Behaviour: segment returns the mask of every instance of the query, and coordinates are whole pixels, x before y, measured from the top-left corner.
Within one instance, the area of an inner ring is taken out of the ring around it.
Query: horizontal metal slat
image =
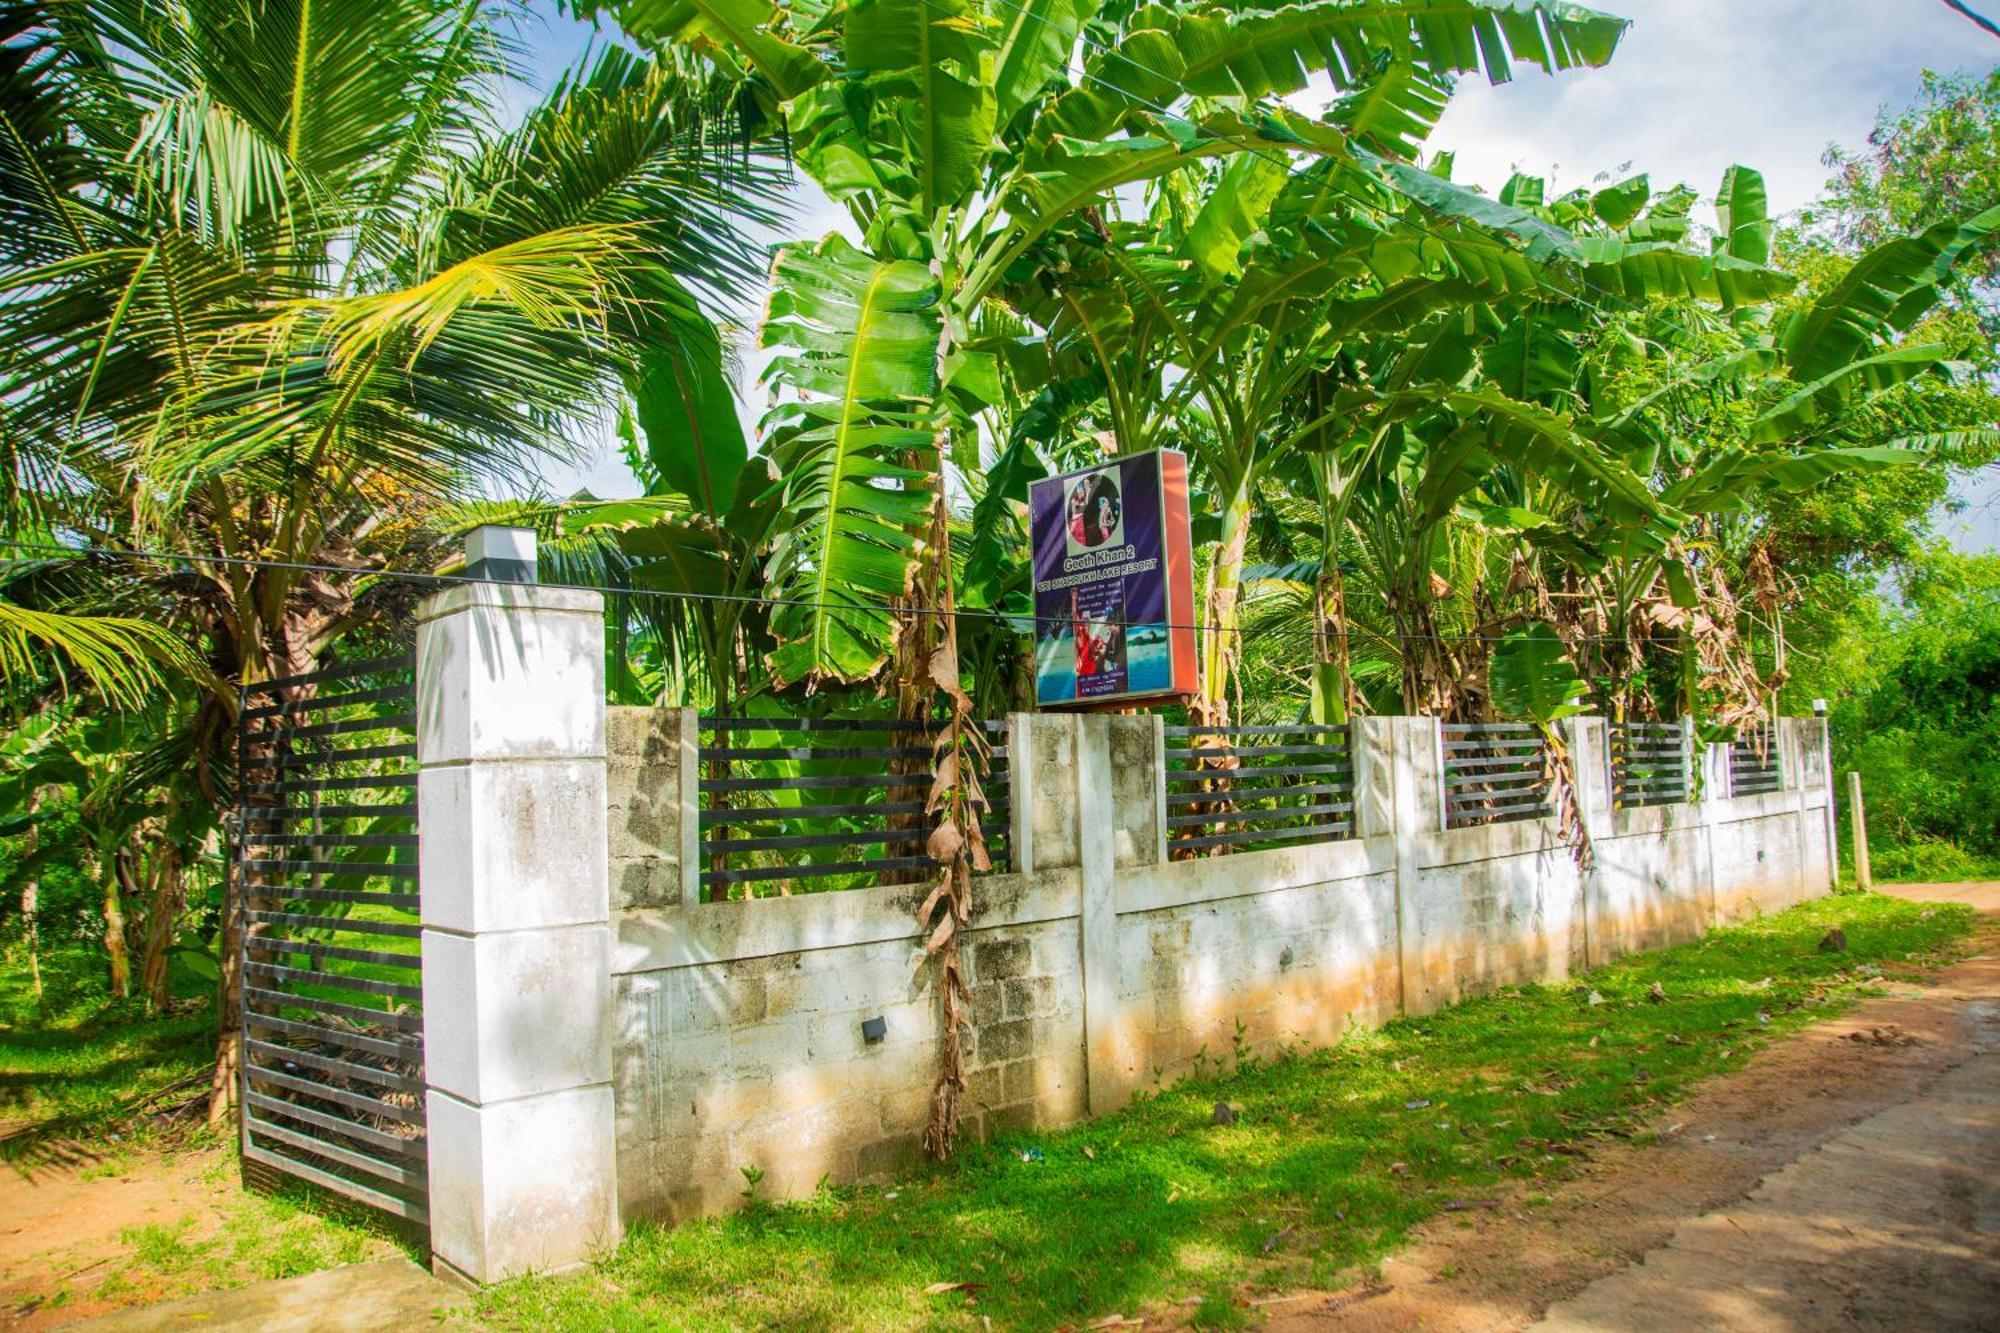
[[[246,826],[270,825],[275,826],[302,821],[329,819],[415,817],[419,807],[414,803],[383,803],[381,804],[302,806],[248,806],[245,818]]]
[[[942,724],[920,719],[851,719],[806,717],[784,718],[705,717],[698,720],[701,729],[713,731],[854,731],[921,732],[939,728]]]
[[[347,718],[301,726],[283,726],[265,734],[272,744],[294,743],[304,740],[385,730],[414,731],[417,725],[417,715],[413,712],[400,712],[363,717]]]
[[[1275,842],[1290,841],[1302,838],[1325,838],[1331,835],[1345,837],[1351,835],[1351,821],[1337,821],[1293,828],[1249,830],[1174,840],[1169,843],[1170,849],[1197,849],[1255,841]]]
[[[790,777],[767,777],[763,776],[699,780],[698,787],[702,793],[779,790],[798,788],[815,788],[892,789],[902,787],[928,787],[932,781],[930,774],[880,775],[815,774]]]
[[[1302,724],[1274,724],[1268,725],[1210,726],[1165,726],[1164,731],[1167,736],[1213,735],[1289,735],[1318,734],[1344,737],[1347,733],[1346,725]]]
[[[274,1034],[314,1042],[408,1063],[422,1068],[423,1054],[421,1043],[397,1041],[387,1037],[360,1033],[252,1011],[245,1016],[249,1027]]]
[[[245,985],[245,1001],[339,1016],[358,1022],[378,1024],[421,1035],[422,1030],[422,1014],[376,1008],[333,1001],[318,997],[306,997]]]
[[[928,856],[896,857],[828,864],[715,871],[704,871],[701,878],[704,883],[730,883],[823,877],[838,874],[880,873],[885,871],[905,869],[934,868],[937,863]]]
[[[421,954],[416,952],[403,953],[377,950],[369,950],[304,941],[294,941],[268,935],[252,935],[245,938],[245,946],[253,952],[262,952],[277,956],[300,955],[323,959],[333,959],[413,969],[420,967]]]
[[[1170,816],[1167,821],[1169,828],[1194,827],[1206,825],[1265,824],[1326,814],[1350,813],[1354,807],[1350,801],[1316,805]]]
[[[880,818],[924,813],[925,801],[882,804],[828,804],[791,807],[771,806],[711,807],[699,811],[700,825],[740,825],[802,819],[868,816]]]
[[[1547,801],[1528,801],[1487,805],[1471,802],[1461,805],[1454,804],[1449,811],[1454,815],[1466,815],[1490,817],[1508,813],[1525,812],[1545,813],[1550,810]]]
[[[1226,800],[1230,802],[1325,794],[1346,794],[1352,790],[1352,783],[1325,783],[1290,786],[1265,787],[1251,786],[1233,786],[1225,791],[1203,792],[1172,792],[1167,795],[1166,803],[1169,807]]]
[[[1538,731],[1536,724],[1526,722],[1504,721],[1474,723],[1442,723],[1442,731],[1447,736],[1500,734]]]
[[[1542,780],[1544,771],[1542,763],[1538,759],[1525,764],[1487,765],[1469,769],[1447,766],[1444,779],[1446,787],[1461,787],[1485,783],[1503,783],[1521,779]]]
[[[287,925],[305,928],[390,936],[404,938],[420,938],[422,930],[421,925],[406,923],[369,921],[258,909],[250,909],[246,915],[250,921],[278,925]]]
[[[1549,791],[1548,785],[1537,782],[1485,788],[1452,790],[1446,793],[1447,806],[1461,807],[1473,804],[1512,800],[1530,797],[1547,799]]]
[[[323,711],[346,706],[400,699],[414,699],[414,680],[406,683],[334,695],[319,695],[286,703],[264,704],[244,709],[241,717],[246,721],[278,716],[291,716]]]
[[[265,873],[315,875],[354,878],[383,878],[414,881],[419,877],[418,865],[408,862],[377,863],[358,861],[348,862],[304,860],[283,860],[274,858],[246,857],[243,862],[250,871]]]
[[[1304,765],[1274,765],[1228,770],[1199,770],[1168,767],[1167,780],[1170,785],[1225,780],[1240,776],[1270,777],[1319,776],[1351,773],[1351,765],[1343,763]]]
[[[415,741],[343,748],[323,747],[296,753],[276,755],[245,766],[254,772],[328,766],[341,763],[368,762],[391,759],[416,759],[417,749]]]
[[[355,1063],[314,1052],[307,1052],[253,1039],[247,1040],[245,1048],[249,1055],[293,1064],[346,1078],[370,1083],[396,1091],[418,1094],[426,1093],[426,1085],[422,1077]]]
[[[927,826],[900,830],[869,830],[822,834],[779,835],[764,837],[705,839],[700,844],[702,852],[709,855],[751,851],[851,845],[862,846],[881,844],[922,844],[928,837],[930,830]]]
[[[1481,757],[1446,757],[1445,770],[1449,773],[1467,772],[1488,769],[1505,769],[1539,767],[1543,761],[1541,751],[1536,751],[1523,754]]]
[[[415,660],[414,651],[400,654],[334,665],[306,673],[262,681],[247,685],[244,690],[246,695],[253,695],[336,679],[351,678],[397,670],[414,670]]]
[[[703,749],[702,760],[729,762],[843,760],[848,759],[929,759],[934,752],[927,746],[794,747],[755,747]]]
[[[273,1169],[295,1175],[318,1186],[347,1196],[421,1226],[428,1222],[428,1213],[422,1203],[402,1198],[349,1180],[260,1145],[245,1144],[242,1155]]]
[[[252,1135],[295,1148],[390,1182],[410,1188],[421,1188],[427,1186],[427,1166],[403,1165],[382,1161],[360,1152],[265,1121],[253,1121]]]
[[[269,1114],[275,1114],[339,1134],[382,1151],[415,1160],[426,1153],[423,1139],[405,1139],[381,1129],[349,1120],[339,1115],[253,1090],[246,1097],[246,1105]]]
[[[245,795],[284,795],[325,791],[342,791],[404,789],[415,789],[418,779],[416,772],[399,774],[373,775],[246,784],[242,789]]]
[[[285,1073],[253,1063],[245,1067],[250,1081],[307,1095],[367,1114],[405,1124],[421,1126],[425,1123],[422,1106],[405,1106],[383,1100],[352,1090]]]
[[[422,985],[385,981],[342,974],[295,968],[266,962],[250,961],[245,964],[246,975],[253,975],[273,982],[326,987],[391,998],[422,1001]],[[296,998],[309,1002],[317,998],[302,995]]]
[[[1250,758],[1254,757],[1344,754],[1346,747],[1319,745],[1281,745],[1221,746],[1199,747],[1168,747],[1167,753],[1171,757],[1194,759],[1199,758]]]
[[[355,905],[387,907],[415,913],[420,910],[420,895],[413,893],[400,893],[387,890],[337,889],[265,880],[252,885],[252,897],[276,899],[292,902],[328,902]]]
[[[1466,759],[1515,757],[1540,753],[1546,745],[1540,736],[1513,742],[1452,743],[1444,746],[1444,756],[1447,763],[1454,763]]]
[[[246,833],[241,840],[244,844],[255,846],[348,847],[416,847],[420,844],[416,833],[378,834],[355,834],[299,832],[295,833]]]

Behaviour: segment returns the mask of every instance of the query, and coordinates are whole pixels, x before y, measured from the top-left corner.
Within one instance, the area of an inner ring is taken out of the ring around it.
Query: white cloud
[[[1774,211],[1794,211],[1817,194],[1827,174],[1819,159],[1830,141],[1853,146],[1863,142],[1881,105],[1908,101],[1916,92],[1923,69],[1988,68],[2000,54],[2000,46],[1936,0],[1611,0],[1601,6],[1631,18],[1634,23],[1609,67],[1547,76],[1530,66],[1499,88],[1474,79],[1464,84],[1434,135],[1434,146],[1457,152],[1457,178],[1496,189],[1514,169],[1551,176],[1562,189],[1591,184],[1601,173],[1648,172],[1656,188],[1683,182],[1711,194],[1728,166],[1740,162],[1765,173]]]

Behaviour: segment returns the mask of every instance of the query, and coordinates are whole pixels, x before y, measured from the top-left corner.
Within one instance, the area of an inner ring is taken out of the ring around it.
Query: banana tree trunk
[[[1223,513],[1221,540],[1208,576],[1204,606],[1200,692],[1189,708],[1197,726],[1226,726],[1230,721],[1229,691],[1236,659],[1242,570],[1246,555],[1250,508],[1250,476],[1247,470],[1226,501]]]
[[[1336,565],[1324,560],[1315,599],[1316,627],[1315,637],[1316,655],[1312,676],[1311,716],[1318,725],[1337,726],[1345,724],[1354,710],[1354,697],[1350,666],[1350,642],[1347,630],[1343,583]]]
[[[29,957],[32,990],[39,1010],[43,1002],[44,992],[39,963],[38,911],[39,907],[39,875],[27,878],[23,884],[20,901]],[[25,833],[24,859],[32,861],[39,846],[39,828],[33,817],[38,813],[44,798],[45,788],[36,787],[29,794],[26,810],[31,819]]]

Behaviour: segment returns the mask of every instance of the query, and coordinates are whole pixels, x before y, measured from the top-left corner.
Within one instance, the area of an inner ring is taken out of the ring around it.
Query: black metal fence
[[[1352,837],[1354,815],[1354,780],[1349,731],[1346,726],[1285,725],[1230,727],[1166,726],[1166,809],[1170,854],[1176,858]]]
[[[936,865],[925,846],[935,820],[923,811],[936,766],[932,724],[919,720],[782,717],[708,717],[701,719],[699,809],[702,896],[708,900],[854,888],[920,877]],[[980,819],[981,832],[995,871],[1008,867],[1010,780],[1005,721],[979,723],[990,748],[989,770],[979,783],[992,807]]]
[[[1627,808],[1678,804],[1689,800],[1689,755],[1686,736],[1680,723],[1639,721],[1612,725],[1609,729],[1610,764],[1614,807]]]
[[[1441,724],[1442,766],[1446,826],[1453,828],[1539,818],[1551,813],[1548,767],[1545,742],[1537,726],[1528,723],[1498,722],[1470,724],[1449,723]]]
[[[242,1145],[247,1171],[260,1167],[301,1178],[421,1224],[428,1214],[417,838],[414,660],[405,654],[257,684],[243,690],[238,729],[239,797],[234,904],[242,940],[243,995]]]
[[[1784,788],[1777,730],[1768,724],[1743,729],[1730,747],[1730,794],[1738,796],[1775,792]]]

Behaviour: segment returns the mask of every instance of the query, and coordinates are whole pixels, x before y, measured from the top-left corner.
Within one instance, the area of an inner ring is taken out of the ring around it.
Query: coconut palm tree
[[[169,626],[204,663],[209,696],[195,727],[211,753],[227,733],[237,685],[310,670],[338,635],[395,606],[367,572],[434,561],[432,514],[490,478],[519,478],[603,413],[650,357],[710,331],[701,302],[735,296],[763,267],[741,224],[775,220],[779,170],[753,149],[755,116],[700,72],[611,49],[570,73],[512,129],[493,114],[517,51],[509,7],[477,0],[45,0],[7,9],[0,44],[0,392],[8,529],[62,543],[174,553],[174,577],[148,579],[145,618]],[[130,597],[132,566],[110,561],[54,611],[75,616]],[[117,623],[42,620],[41,637],[126,633]],[[12,610],[0,618],[0,668],[30,624]],[[216,1105],[232,1085],[225,1049]]]

